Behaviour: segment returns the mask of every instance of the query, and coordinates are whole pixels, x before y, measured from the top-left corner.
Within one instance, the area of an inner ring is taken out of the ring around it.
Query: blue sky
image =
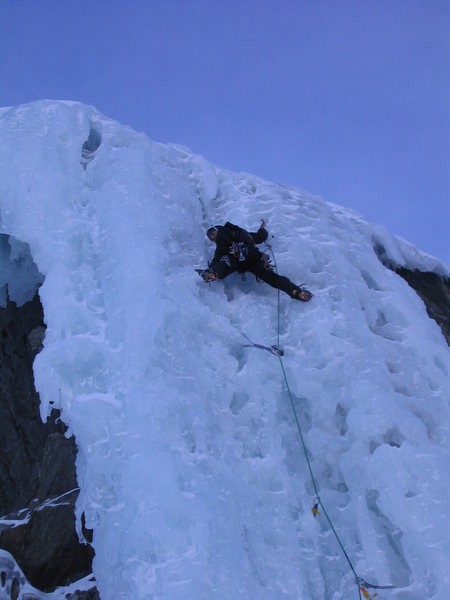
[[[101,112],[159,141],[183,144],[219,166],[238,171],[247,171],[272,181],[293,185],[360,212],[367,220],[385,225],[390,231],[412,242],[422,249],[450,263],[450,1],[443,0],[0,0],[0,106],[8,106],[44,98],[76,100],[96,106]]]

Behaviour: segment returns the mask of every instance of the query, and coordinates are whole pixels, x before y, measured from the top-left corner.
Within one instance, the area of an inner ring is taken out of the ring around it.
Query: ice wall
[[[102,599],[223,599],[236,598],[324,600],[359,597],[350,569],[325,520],[311,517],[314,495],[278,360],[266,352],[242,348],[242,332],[263,345],[277,342],[277,293],[267,286],[235,277],[206,286],[192,268],[205,265],[213,250],[204,233],[209,225],[229,220],[256,229],[262,217],[269,227],[279,270],[298,283],[306,282],[316,296],[306,305],[281,297],[280,323],[286,370],[323,500],[357,572],[371,582],[396,584],[397,589],[382,595],[403,600],[443,599],[449,594],[448,559],[450,553],[448,464],[449,354],[443,335],[412,288],[377,259],[380,248],[397,263],[448,274],[448,267],[351,212],[300,191],[219,169],[184,148],[158,144],[100,115],[95,109],[75,103],[40,102],[0,112],[0,232],[28,245],[32,257],[45,280],[40,290],[47,326],[45,345],[34,365],[43,418],[53,406],[60,406],[79,446],[77,470],[81,492],[77,505],[78,518],[84,510],[88,527],[94,528],[95,574]]]

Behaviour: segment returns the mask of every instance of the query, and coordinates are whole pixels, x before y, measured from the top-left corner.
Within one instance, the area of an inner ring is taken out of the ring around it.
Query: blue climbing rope
[[[282,355],[279,353],[277,354],[281,368],[288,393],[300,439],[306,460],[315,494],[315,498],[313,510],[314,517],[319,514],[318,507],[320,506],[327,521],[352,571],[355,577],[355,583],[357,586],[359,599],[362,600],[361,593],[361,589],[360,585],[364,580],[358,576],[352,563],[343,545],[320,497],[318,487],[313,472],[307,449],[294,402],[286,372],[283,362]],[[280,348],[280,290],[278,290],[277,321],[277,347]],[[271,245],[266,243],[267,248],[270,252],[276,273],[278,272],[275,256]]]

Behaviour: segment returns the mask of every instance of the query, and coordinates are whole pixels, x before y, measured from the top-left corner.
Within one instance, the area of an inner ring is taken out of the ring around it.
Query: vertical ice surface
[[[267,286],[235,276],[206,286],[192,269],[206,264],[214,249],[204,235],[208,226],[228,220],[255,229],[263,217],[271,233],[279,271],[299,283],[306,282],[316,295],[310,304],[295,303],[283,294],[280,306],[280,341],[285,350],[284,363],[322,499],[357,572],[372,583],[393,583],[399,589],[382,595],[403,600],[444,599],[448,592],[449,523],[449,352],[441,332],[414,291],[377,259],[377,244],[396,263],[449,274],[446,266],[348,211],[300,191],[220,169],[182,147],[158,144],[100,115],[95,109],[75,103],[40,102],[4,110],[0,115],[0,232],[28,245],[31,256],[45,280],[40,290],[47,326],[44,348],[35,361],[35,376],[44,418],[52,406],[59,405],[79,444],[77,471],[81,492],[76,509],[94,529],[95,573],[102,599],[271,599],[334,600],[358,597],[353,575],[324,518],[312,518],[313,490],[278,360],[266,352],[242,347],[242,333],[267,346],[277,342],[277,293]]]

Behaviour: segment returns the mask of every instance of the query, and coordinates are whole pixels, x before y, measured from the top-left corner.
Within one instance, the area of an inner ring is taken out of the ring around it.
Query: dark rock
[[[39,397],[35,390],[32,366],[34,358],[41,348],[45,332],[42,307],[37,293],[33,300],[20,307],[8,300],[6,308],[0,308],[0,476],[2,483],[0,490],[0,514],[17,519],[19,510],[29,508],[29,518],[25,524],[12,528],[1,527],[0,536],[0,548],[8,551],[16,560],[28,581],[36,588],[47,592],[81,579],[92,572],[93,549],[87,544],[81,544],[75,530],[74,504],[78,493],[75,468],[76,446],[74,438],[65,436],[67,428],[61,420],[59,412],[55,410],[45,424],[41,421],[39,409]],[[99,593],[94,589],[87,592],[72,593],[70,598],[97,599]],[[53,502],[45,502],[64,494],[65,496]]]
[[[448,345],[450,345],[450,279],[431,272],[424,272],[417,270],[412,270],[402,267],[397,267],[394,271],[398,274],[414,289],[424,302],[429,316],[437,322],[440,327]]]
[[[76,592],[73,594],[68,594],[66,597],[67,600],[100,600],[100,597],[96,588],[94,588],[94,589],[86,591],[80,591]]]
[[[374,238],[372,241],[374,251],[381,263],[387,268],[395,272],[399,275],[414,289],[424,302],[429,317],[435,320],[439,325],[448,345],[450,345],[450,279],[434,272],[426,272],[415,269],[410,269],[398,265],[390,258],[389,254],[383,244],[378,240]]]

